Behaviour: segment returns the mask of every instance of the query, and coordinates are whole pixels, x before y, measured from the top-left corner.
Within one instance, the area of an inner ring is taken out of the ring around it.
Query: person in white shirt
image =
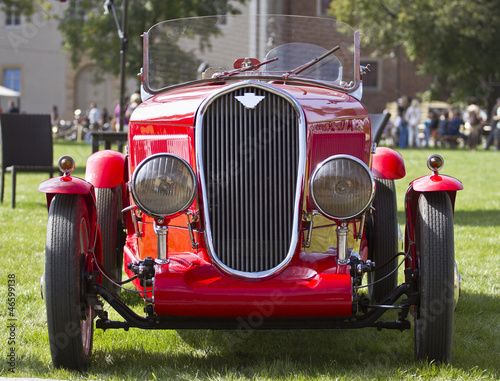
[[[419,127],[421,116],[420,105],[418,99],[413,99],[410,106],[407,110],[405,115],[405,119],[407,120],[409,126],[408,145],[409,147],[413,147],[416,145],[419,149],[421,146],[421,142],[418,136],[419,131]]]
[[[99,126],[100,117],[100,111],[97,107],[96,103],[91,103],[90,106],[90,110],[88,115],[90,127],[93,130],[97,130]]]

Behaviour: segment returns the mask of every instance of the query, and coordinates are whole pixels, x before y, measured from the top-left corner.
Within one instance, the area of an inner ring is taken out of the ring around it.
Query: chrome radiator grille
[[[201,145],[205,184],[200,185],[205,187],[208,216],[213,254],[227,268],[241,272],[261,272],[270,270],[281,264],[289,254],[294,226],[294,214],[299,164],[299,116],[292,103],[281,96],[258,87],[242,87],[218,97],[210,103],[203,115]],[[258,99],[259,103],[252,109],[252,103]],[[237,97],[245,97],[241,102]]]

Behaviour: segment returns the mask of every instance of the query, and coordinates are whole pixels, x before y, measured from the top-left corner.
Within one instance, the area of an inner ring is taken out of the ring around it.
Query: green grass
[[[465,189],[458,193],[455,216],[455,240],[456,256],[463,279],[462,293],[455,319],[452,365],[430,365],[413,362],[413,331],[339,330],[247,332],[189,331],[182,333],[185,342],[176,331],[110,330],[95,330],[93,364],[84,374],[54,369],[51,365],[44,303],[40,296],[39,279],[43,272],[45,231],[47,214],[45,196],[37,192],[38,185],[46,176],[37,174],[19,174],[18,179],[17,202],[15,211],[10,208],[10,176],[6,178],[5,202],[0,206],[0,258],[4,269],[0,286],[0,352],[0,376],[31,377],[82,380],[307,380],[451,379],[476,380],[499,379],[500,373],[500,295],[498,248],[500,243],[500,152],[442,150],[446,163],[442,172],[461,179]],[[411,179],[427,174],[426,159],[431,150],[407,150],[402,152],[406,162],[407,176],[397,182],[400,223],[404,221],[403,205],[404,193]],[[9,337],[7,299],[7,274],[16,274],[16,374],[8,372],[6,343]],[[77,162],[76,174],[83,177],[86,158],[90,153],[90,146],[83,144],[57,142],[55,146],[55,158],[63,154],[72,154]],[[142,305],[131,296],[128,300],[139,311]]]

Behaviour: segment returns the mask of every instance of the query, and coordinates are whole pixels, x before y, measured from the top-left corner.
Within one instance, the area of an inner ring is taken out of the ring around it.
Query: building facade
[[[63,40],[57,27],[58,21],[54,18],[50,18],[42,11],[35,13],[30,19],[15,14],[15,8],[7,12],[0,12],[0,84],[4,86],[20,92],[20,98],[0,98],[0,107],[6,109],[8,101],[12,100],[17,103],[21,112],[30,113],[51,113],[53,106],[57,106],[60,117],[68,119],[72,117],[75,109],[80,109],[84,112],[88,109],[91,102],[96,102],[100,108],[113,109],[118,101],[118,80],[110,75],[105,75],[97,81],[95,74],[100,71],[96,65],[85,60],[77,68],[73,68],[67,56],[63,51]],[[53,13],[62,16],[67,3],[53,2]]]
[[[63,40],[57,28],[58,21],[52,18],[48,19],[41,10],[29,20],[22,16],[16,16],[13,9],[12,12],[0,13],[0,84],[4,86],[21,92],[21,97],[13,100],[19,103],[21,112],[32,113],[50,113],[53,106],[57,106],[61,117],[71,118],[75,109],[88,110],[90,103],[95,101],[100,109],[106,108],[111,114],[119,98],[119,83],[118,78],[100,73],[98,66],[85,59],[77,68],[73,68],[67,56],[62,50]],[[398,49],[382,57],[372,57],[368,54],[361,56],[362,65],[370,64],[371,72],[365,76],[363,102],[370,113],[380,113],[385,109],[386,103],[396,100],[400,96],[405,95],[413,97],[420,92],[425,91],[430,82],[428,78],[417,76],[415,67],[403,58]],[[261,13],[318,16],[326,16],[330,0],[249,0],[240,10],[244,13],[257,14]],[[53,1],[54,11],[61,16],[67,4]],[[134,91],[138,84],[136,79],[131,79],[127,86]],[[6,109],[8,98],[0,99],[0,107]],[[100,78],[96,80],[96,74],[101,74]]]

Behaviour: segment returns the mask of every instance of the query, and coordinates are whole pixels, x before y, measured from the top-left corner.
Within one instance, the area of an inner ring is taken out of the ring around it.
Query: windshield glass
[[[154,25],[144,36],[144,68],[143,77],[145,90],[150,93],[156,93],[163,89],[194,81],[209,82],[242,79],[286,80],[294,82],[301,81],[313,83],[321,82],[325,85],[342,89],[349,92],[356,90],[359,82],[359,34],[346,24],[330,18],[324,18],[282,15],[255,15],[242,14],[232,15],[201,17],[165,21]]]

